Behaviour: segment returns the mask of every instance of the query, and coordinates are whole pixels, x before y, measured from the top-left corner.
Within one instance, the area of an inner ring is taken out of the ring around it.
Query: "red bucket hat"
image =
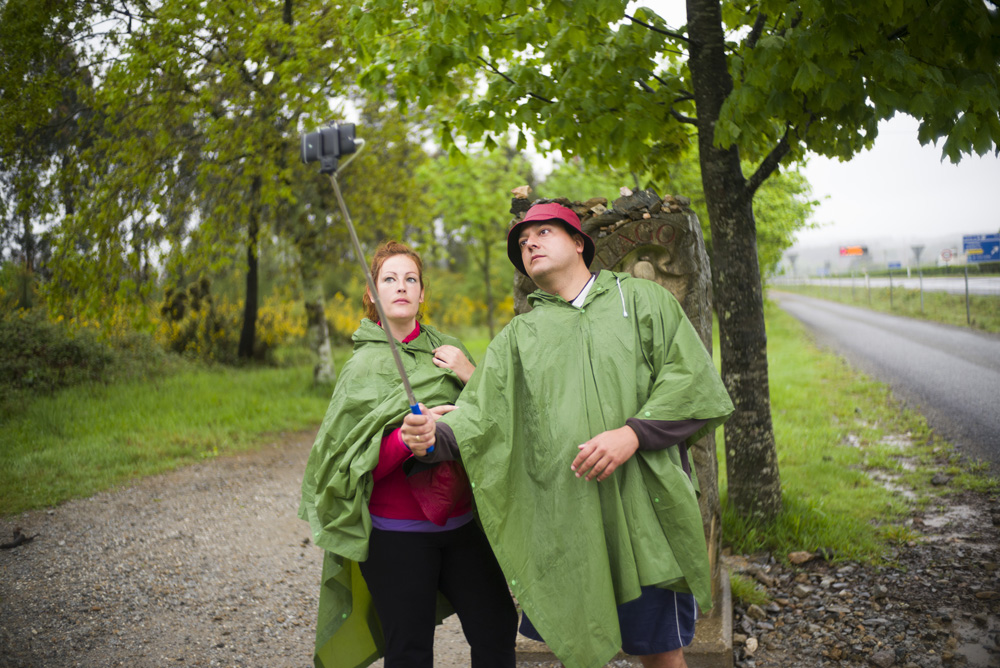
[[[507,235],[507,253],[511,262],[520,273],[527,275],[524,267],[520,249],[518,245],[519,235],[519,229],[526,224],[545,221],[557,221],[562,223],[570,229],[567,231],[579,233],[584,238],[584,246],[583,257],[585,264],[589,267],[595,255],[595,245],[593,241],[587,234],[583,232],[579,218],[576,213],[569,208],[557,203],[534,204],[526,213],[525,217],[510,228]]]

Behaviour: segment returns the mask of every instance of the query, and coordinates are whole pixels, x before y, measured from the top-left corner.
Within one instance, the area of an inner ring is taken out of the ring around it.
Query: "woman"
[[[473,668],[513,668],[517,617],[504,577],[482,532],[474,520],[469,482],[459,464],[421,469],[399,436],[399,426],[410,409],[385,336],[394,336],[415,396],[439,415],[448,411],[475,368],[461,342],[417,321],[424,296],[421,257],[406,246],[390,241],[377,248],[370,268],[388,322],[381,323],[368,291],[363,299],[367,316],[353,336],[354,353],[342,370],[306,467],[299,515],[310,522],[315,542],[325,550],[315,657],[317,666],[365,667],[384,654],[386,668],[432,667],[434,624],[455,609],[470,645]]]

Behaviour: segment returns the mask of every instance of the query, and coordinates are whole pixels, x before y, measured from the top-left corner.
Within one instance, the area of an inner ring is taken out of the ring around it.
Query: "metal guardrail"
[[[865,291],[871,303],[871,289],[888,289],[890,305],[892,305],[894,290],[911,290],[920,292],[921,312],[924,308],[924,292],[940,292],[965,296],[966,317],[967,323],[971,324],[970,296],[1000,297],[1000,277],[991,276],[985,277],[980,276],[970,277],[966,272],[964,276],[946,277],[923,277],[901,269],[897,277],[890,272],[888,276],[873,277],[866,274],[860,274],[849,277],[778,277],[771,280],[770,284],[776,287],[801,285],[851,289],[853,295],[858,291]]]
[[[911,290],[922,290],[928,292],[944,292],[952,294],[965,294],[967,281],[969,294],[1000,296],[1000,277],[967,277],[962,276],[946,277],[920,277],[914,273],[907,277],[905,271],[900,271],[900,275],[872,277],[862,274],[852,277],[780,277],[770,280],[771,285],[810,285],[854,288],[859,289],[868,287],[875,288],[895,288]]]

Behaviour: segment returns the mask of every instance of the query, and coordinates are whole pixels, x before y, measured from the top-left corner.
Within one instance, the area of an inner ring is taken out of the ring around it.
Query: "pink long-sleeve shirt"
[[[456,522],[450,521],[471,519],[471,493],[449,512],[449,520],[443,528],[431,522],[421,508],[412,491],[402,464],[413,455],[402,440],[399,427],[383,437],[380,446],[379,462],[373,472],[374,485],[369,503],[369,511],[373,518],[373,524],[379,528],[414,531],[453,528]],[[402,342],[407,343],[420,336],[419,322],[413,331]]]

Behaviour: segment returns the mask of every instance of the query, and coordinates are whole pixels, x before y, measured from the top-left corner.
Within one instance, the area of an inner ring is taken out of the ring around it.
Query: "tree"
[[[849,1],[797,0],[733,1],[687,0],[687,25],[674,29],[648,8],[627,15],[624,2],[611,0],[589,2],[508,0],[410,3],[403,0],[372,0],[351,12],[360,41],[380,46],[361,81],[369,87],[392,86],[404,104],[433,105],[438,93],[455,90],[455,77],[481,70],[488,82],[482,94],[463,99],[441,123],[441,142],[447,147],[456,129],[474,140],[492,141],[516,126],[524,146],[529,130],[543,146],[639,172],[656,170],[687,148],[695,132],[712,241],[714,303],[719,316],[723,379],[737,409],[725,428],[729,499],[743,516],[771,517],[781,510],[781,490],[770,410],[764,320],[753,201],[761,186],[778,168],[811,152],[847,158],[873,144],[879,121],[901,111],[919,117],[921,142],[945,137],[943,152],[954,161],[964,153],[993,151],[1000,140],[1000,45],[995,1],[944,0],[930,5],[922,0],[895,0],[888,5]]]
[[[470,152],[468,156],[452,158],[442,155],[427,165],[418,177],[428,185],[430,195],[434,202],[433,215],[441,222],[445,234],[464,247],[482,278],[487,308],[487,324],[491,340],[495,330],[495,302],[492,288],[495,260],[506,256],[505,234],[510,217],[508,212],[512,189],[530,183],[534,180],[531,167],[526,159],[509,146],[491,153]]]
[[[41,241],[37,230],[58,213],[59,205],[72,212],[75,197],[69,176],[75,155],[86,146],[88,139],[81,126],[91,114],[89,102],[92,92],[92,81],[83,52],[77,47],[93,36],[90,22],[95,13],[106,8],[102,2],[31,2],[27,0],[6,0],[0,4],[0,262],[18,259],[27,289],[36,271]]]
[[[299,132],[316,128],[330,118],[333,96],[339,109],[353,92],[356,70],[342,43],[343,8],[314,0],[289,1],[251,6],[232,0],[207,4],[166,0],[151,7],[133,8],[127,29],[106,34],[100,48],[115,56],[102,64],[94,104],[100,110],[93,120],[97,139],[80,161],[94,180],[80,209],[55,225],[57,275],[52,287],[66,304],[71,296],[73,308],[101,314],[114,302],[140,302],[152,288],[159,266],[178,274],[177,280],[191,281],[203,273],[223,271],[235,260],[234,249],[243,248],[246,284],[239,352],[243,359],[253,354],[259,283],[259,242],[280,233],[296,247],[306,298],[308,323],[318,358],[316,380],[333,379],[326,337],[321,276],[316,269],[332,256],[320,252],[332,245],[314,242],[317,234],[344,239],[325,223],[336,208],[326,180],[314,167],[299,164]],[[378,213],[367,220],[371,231],[400,229],[422,213],[417,206],[398,206],[387,216],[385,207],[400,203],[407,183],[399,153],[397,137],[377,139],[388,127],[361,127],[358,134],[369,138],[369,152],[380,150],[391,158],[379,167],[379,191],[345,188],[351,207]],[[374,175],[378,170],[358,163],[350,173]]]
[[[168,0],[141,14],[128,34],[110,43],[123,53],[104,73],[99,93],[104,138],[88,156],[102,175],[84,213],[75,219],[76,227],[108,243],[109,252],[101,257],[106,274],[115,278],[123,267],[133,274],[156,252],[155,241],[169,237],[168,225],[195,220],[200,251],[225,255],[241,235],[246,252],[246,290],[239,356],[246,359],[253,354],[258,293],[257,248],[260,235],[273,228],[273,218],[281,203],[294,198],[289,184],[300,119],[325,113],[324,95],[342,62],[339,45],[328,37],[336,34],[339,19],[335,11],[309,2],[273,4],[252,7],[236,2],[217,2],[204,5]],[[117,255],[115,237],[130,239],[132,248],[124,257]],[[304,20],[295,24],[296,9]],[[124,290],[134,289],[134,284],[126,281]]]

